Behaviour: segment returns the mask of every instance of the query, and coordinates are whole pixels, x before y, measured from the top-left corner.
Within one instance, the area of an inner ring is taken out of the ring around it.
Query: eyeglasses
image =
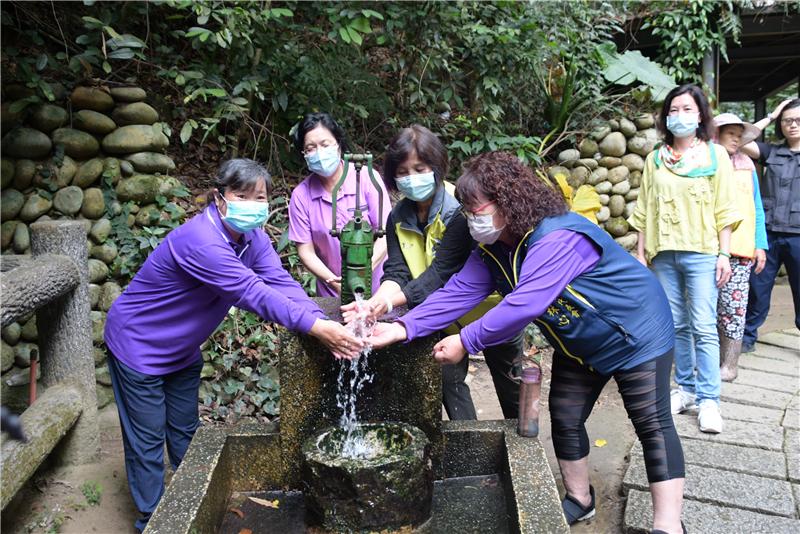
[[[466,218],[471,219],[477,216],[479,212],[483,210],[487,207],[495,203],[494,201],[489,201],[472,210],[468,210],[467,208],[462,208],[461,211]],[[493,211],[491,215],[495,214]]]
[[[327,148],[332,147],[338,146],[337,142],[333,140],[329,140],[327,141],[323,141],[318,145],[309,144],[304,147],[303,152],[306,155],[310,155],[315,153],[319,149]]]
[[[796,125],[800,126],[800,117],[796,117],[798,118],[783,118],[781,121],[782,125],[787,126]]]

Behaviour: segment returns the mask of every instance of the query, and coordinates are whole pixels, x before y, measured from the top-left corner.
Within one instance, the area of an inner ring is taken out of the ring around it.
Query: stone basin
[[[332,427],[306,440],[303,446],[304,467],[303,482],[308,522],[332,531],[353,532],[418,527],[430,519],[433,491],[433,476],[429,442],[424,432],[406,423],[357,424],[350,436],[342,427]]]

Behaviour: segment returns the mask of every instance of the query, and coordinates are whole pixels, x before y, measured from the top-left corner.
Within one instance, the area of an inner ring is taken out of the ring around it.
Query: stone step
[[[756,343],[754,352],[743,354],[742,357],[755,356],[778,360],[791,363],[797,362],[800,358],[800,354],[796,351],[775,346],[758,343]]]
[[[673,417],[678,434],[682,437],[720,443],[778,451],[782,451],[784,442],[783,427],[745,421],[739,421],[725,417],[725,413],[722,413],[724,423],[723,432],[719,434],[712,434],[700,432],[698,426],[696,416],[688,414],[674,415]]]
[[[793,377],[752,369],[740,369],[737,377],[733,384],[754,386],[769,390],[779,391],[792,394],[796,394],[800,388],[800,382],[797,377]]]
[[[790,482],[786,481],[694,465],[687,466],[684,490],[684,498],[734,508],[739,508],[764,514],[794,518],[796,510]],[[641,456],[631,456],[631,461],[623,481],[623,488],[627,490],[634,489],[642,491],[649,491],[644,461]]]
[[[750,353],[741,355],[738,366],[742,369],[752,369],[764,371],[772,373],[786,375],[792,377],[796,377],[800,376],[800,359],[793,362],[789,362],[757,356]]]
[[[784,450],[787,460],[788,479],[794,482],[800,483],[800,431],[788,429],[785,432]]]
[[[723,382],[721,390],[720,399],[742,404],[783,410],[791,401],[793,397],[793,393],[789,393],[770,390],[755,386],[742,384],[736,382],[732,383]]]
[[[800,352],[800,337],[794,333],[798,331],[791,332],[787,330],[788,331],[779,331],[767,333],[759,337],[758,342],[765,344],[776,346]]]
[[[689,533],[716,534],[746,533],[793,534],[800,532],[800,520],[762,514],[734,508],[730,508],[684,499],[682,518]],[[624,533],[648,534],[652,526],[652,502],[649,492],[630,490],[628,494],[624,520]]]
[[[741,404],[732,402],[721,401],[720,406],[724,419],[730,419],[742,421],[748,421],[779,426],[784,418],[783,410]]]
[[[790,410],[800,410],[800,395],[795,395],[785,409]]]
[[[786,410],[784,417],[782,421],[782,426],[789,429],[800,430],[800,410],[792,409],[794,410]]]
[[[800,517],[800,484],[794,483],[796,484],[792,484],[793,491],[796,507],[796,512],[798,517]]]
[[[786,459],[782,452],[765,450],[684,438],[681,441],[686,465],[696,465],[767,477],[782,480],[787,478]],[[643,453],[640,442],[636,441],[631,449],[630,457],[641,457]]]

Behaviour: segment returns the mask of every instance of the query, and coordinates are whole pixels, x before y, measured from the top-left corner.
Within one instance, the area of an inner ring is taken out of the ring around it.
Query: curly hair
[[[496,203],[499,210],[506,220],[508,229],[515,239],[521,239],[546,217],[564,214],[569,210],[560,192],[538,177],[531,168],[523,164],[514,154],[498,151],[481,154],[472,158],[465,164],[463,173],[458,180],[456,186],[456,196],[466,208],[477,207],[480,196]]]

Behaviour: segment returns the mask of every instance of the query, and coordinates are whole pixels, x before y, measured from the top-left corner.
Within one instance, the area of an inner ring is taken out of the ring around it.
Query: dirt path
[[[127,488],[120,430],[115,408],[113,404],[100,412],[101,440],[102,453],[99,463],[63,468],[43,467],[2,514],[2,532],[17,534],[58,532],[72,534],[132,534],[136,513]],[[615,385],[612,381],[604,389],[587,424],[592,449],[590,454],[591,478],[597,494],[597,515],[592,521],[573,527],[572,532],[578,534],[621,533],[624,498],[621,493],[623,475],[628,461],[626,456],[635,437]],[[488,370],[483,362],[474,360],[471,364],[470,384],[479,419],[497,419],[502,417]],[[786,283],[776,286],[769,318],[761,332],[793,327],[794,317],[790,290]],[[549,413],[543,408],[540,438],[545,445],[553,472],[563,495],[563,490],[550,439]],[[87,482],[101,485],[100,502],[96,505],[89,504],[81,489]],[[543,398],[547,394],[549,383],[546,372]],[[607,440],[603,447],[594,446],[597,439]],[[546,371],[550,361],[548,356],[545,360]]]

